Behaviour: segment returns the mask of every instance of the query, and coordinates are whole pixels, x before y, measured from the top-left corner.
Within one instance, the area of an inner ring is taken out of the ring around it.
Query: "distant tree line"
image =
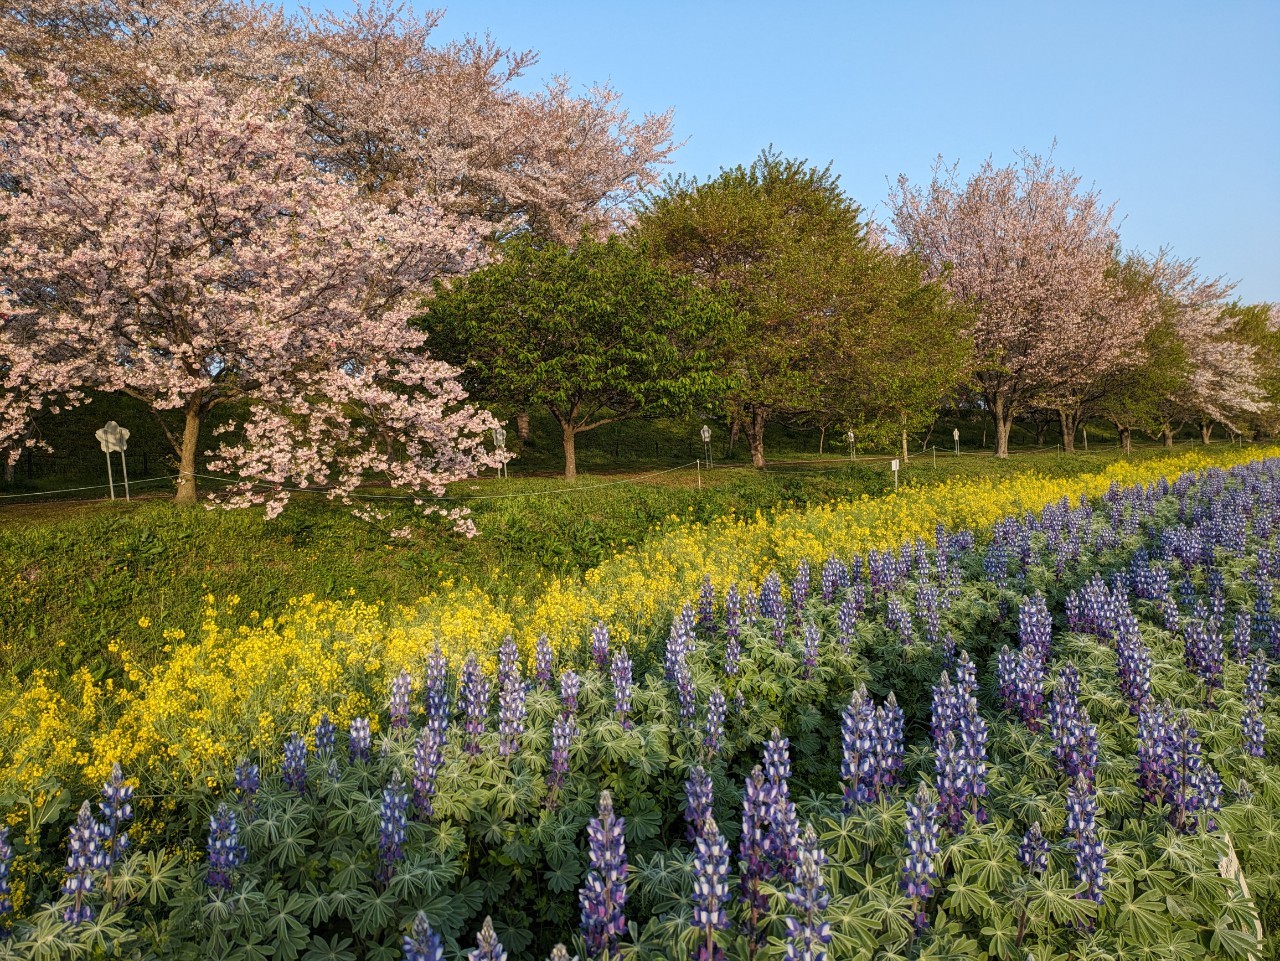
[[[530,95],[514,84],[537,56],[476,39],[433,45],[438,13],[416,15],[379,0],[346,14],[294,15],[238,0],[32,0],[0,9],[0,453],[10,463],[40,440],[38,422],[103,390],[135,397],[153,411],[179,466],[178,500],[193,501],[202,466],[242,478],[221,501],[280,509],[294,487],[321,489],[348,502],[371,480],[406,489],[430,504],[447,483],[497,463],[491,409],[526,425],[529,410],[544,408],[561,428],[566,477],[576,476],[575,438],[619,419],[716,412],[764,466],[766,425],[780,421],[901,448],[949,407],[990,416],[999,457],[1018,418],[1040,435],[1056,420],[1068,451],[1086,420],[1110,421],[1127,449],[1135,432],[1171,440],[1186,425],[1256,436],[1274,431],[1280,396],[1280,318],[1275,307],[1233,301],[1231,283],[1199,275],[1195,261],[1123,249],[1109,204],[1049,158],[1025,152],[1007,168],[989,160],[967,179],[939,164],[928,184],[896,182],[884,225],[872,222],[831,171],[772,150],[708,179],[657,176],[673,149],[670,114],[631,119],[608,87],[578,92],[565,80]],[[201,432],[221,408],[216,447],[201,451]]]

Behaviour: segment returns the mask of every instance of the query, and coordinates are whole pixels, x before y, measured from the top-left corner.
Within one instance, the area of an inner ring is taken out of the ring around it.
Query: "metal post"
[[[932,466],[936,469],[936,452],[937,450],[936,445],[933,445],[932,450]]]
[[[701,490],[702,488],[701,474],[700,463],[700,459],[695,461],[696,465],[697,473],[698,489]]]
[[[109,484],[111,500],[115,500],[114,486],[112,470],[110,458],[110,454],[109,450],[106,454],[108,471]]]
[[[128,482],[126,457],[124,451],[121,451],[122,464],[126,501],[131,501]],[[109,454],[108,456],[108,463],[109,461]]]

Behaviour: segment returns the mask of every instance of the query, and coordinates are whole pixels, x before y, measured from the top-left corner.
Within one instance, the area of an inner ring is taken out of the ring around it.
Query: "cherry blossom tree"
[[[358,185],[362,191],[393,208],[405,198],[427,193],[452,211],[483,219],[493,232],[530,231],[545,240],[574,244],[585,229],[596,235],[617,229],[628,219],[629,201],[657,182],[658,172],[674,149],[671,112],[633,117],[621,106],[619,93],[606,85],[580,91],[561,76],[534,93],[516,89],[517,80],[537,63],[537,53],[504,48],[486,36],[441,44],[433,40],[442,11],[414,12],[394,0],[369,0],[341,14],[304,14],[288,19],[275,7],[237,0],[22,0],[0,8],[0,53],[32,74],[56,66],[69,76],[80,95],[116,112],[136,114],[169,109],[148,78],[155,67],[183,78],[205,78],[230,100],[254,86],[301,122],[307,135],[308,157],[322,170]]]
[[[970,331],[977,357],[976,379],[996,428],[996,456],[1007,457],[1009,432],[1015,416],[1047,397],[1068,421],[1085,385],[1139,346],[1143,337],[1142,312],[1128,310],[1111,267],[1118,238],[1111,224],[1113,207],[1104,205],[1096,191],[1081,191],[1079,176],[1057,168],[1051,160],[1023,151],[1017,164],[997,168],[990,157],[966,183],[960,183],[956,167],[935,166],[933,181],[922,189],[901,176],[889,202],[896,240],[926,261],[931,276],[941,279],[957,300],[974,310]]]
[[[464,272],[476,264],[481,225],[410,198],[394,212],[363,197],[355,185],[318,170],[300,155],[302,125],[273,111],[266,97],[253,89],[229,102],[207,82],[151,76],[168,109],[134,117],[109,112],[81,98],[60,72],[35,85],[7,64],[3,81],[18,94],[10,116],[0,119],[0,164],[21,188],[0,194],[0,281],[7,317],[0,326],[0,448],[19,435],[33,410],[48,402],[77,403],[85,390],[123,392],[148,404],[159,415],[176,411],[179,423],[157,416],[179,459],[178,501],[195,501],[201,428],[214,408],[234,402],[238,417],[223,427],[209,466],[238,478],[220,497],[229,506],[265,502],[269,516],[281,510],[292,487],[317,488],[350,504],[357,485],[372,478],[426,498],[443,494],[445,484],[497,463],[480,438],[493,418],[467,405],[454,368],[430,358],[407,321],[412,300],[437,277]]]

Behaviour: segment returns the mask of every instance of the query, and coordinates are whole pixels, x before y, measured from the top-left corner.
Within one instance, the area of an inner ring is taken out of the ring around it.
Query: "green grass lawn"
[[[892,489],[892,476],[883,461],[835,459],[762,472],[727,466],[696,473],[692,468],[647,476],[620,474],[583,475],[572,489],[553,476],[486,478],[455,485],[451,492],[472,509],[480,535],[467,540],[437,523],[417,521],[410,540],[390,541],[387,531],[414,518],[408,506],[386,501],[392,516],[377,526],[355,519],[343,507],[313,495],[296,497],[281,517],[267,522],[259,512],[176,508],[165,499],[0,505],[0,670],[20,680],[41,666],[63,671],[84,665],[103,677],[117,661],[102,656],[111,640],[121,639],[145,661],[162,656],[164,627],[193,634],[201,622],[205,595],[240,597],[239,611],[278,612],[290,598],[306,594],[408,603],[430,592],[440,580],[465,578],[498,598],[530,594],[542,574],[579,574],[621,550],[675,524],[783,507],[809,505]],[[1002,462],[986,456],[914,456],[899,475],[902,484],[930,484],[955,476],[1002,475],[1029,469],[1060,476],[1095,470],[1119,455],[1098,448],[1069,457],[1048,452],[1018,455]],[[1157,450],[1143,450],[1134,457],[1160,456]]]

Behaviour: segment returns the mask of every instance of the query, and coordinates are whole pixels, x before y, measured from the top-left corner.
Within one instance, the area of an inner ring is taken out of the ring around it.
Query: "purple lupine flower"
[[[1025,834],[1018,851],[1018,858],[1028,871],[1035,875],[1042,876],[1047,872],[1049,865],[1049,856],[1050,848],[1049,843],[1042,833],[1039,822],[1034,822]]]
[[[545,690],[549,687],[553,677],[553,668],[554,656],[547,634],[540,634],[537,641],[535,651],[535,679],[540,690]]]
[[[844,564],[838,558],[831,556],[823,565],[821,573],[821,598],[824,604],[830,604],[838,592],[848,586],[848,571]]]
[[[681,664],[685,661],[689,648],[690,637],[686,635],[681,619],[675,619],[672,623],[666,643],[664,662],[664,676],[667,681],[674,682],[678,675]]]
[[[963,762],[954,731],[947,731],[940,742],[935,743],[935,787],[939,795],[939,808],[945,822],[954,830],[959,830],[963,825],[963,817],[966,803],[961,770]]]
[[[1013,713],[1018,711],[1017,688],[1018,656],[1005,644],[997,654],[997,669],[998,691],[1005,710]]]
[[[714,819],[707,816],[696,839],[693,863],[693,912],[692,925],[703,934],[699,946],[693,955],[693,961],[724,961],[725,955],[715,939],[716,932],[727,930],[729,926],[725,906],[731,895],[728,881],[729,869],[729,848]]]
[[[118,856],[128,849],[129,841],[128,833],[120,830],[122,824],[133,817],[132,800],[134,792],[133,787],[124,783],[122,769],[118,763],[114,763],[110,776],[101,789],[102,799],[98,804],[103,820],[100,825],[100,845],[103,869],[109,873]]]
[[[307,783],[307,774],[306,767],[308,752],[305,740],[299,735],[294,733],[284,742],[283,755],[282,780],[289,789],[299,794],[305,794]]]
[[[978,712],[976,700],[970,697],[967,702],[967,708],[958,721],[958,738],[961,762],[959,774],[963,794],[971,814],[978,823],[986,823],[986,813],[981,800],[987,796],[986,776],[988,767],[986,748],[988,736],[988,726]]]
[[[580,677],[571,669],[566,669],[562,674],[560,679],[561,693],[561,700],[564,712],[571,714],[578,710],[578,698],[580,690]]]
[[[1078,671],[1073,664],[1066,664],[1060,669],[1059,678],[1050,702],[1049,719],[1055,757],[1068,777],[1073,779],[1081,774],[1092,781],[1096,758],[1096,728],[1090,724],[1087,712],[1079,703],[1080,684]]]
[[[825,961],[827,954],[825,949],[832,939],[830,924],[821,918],[831,899],[826,892],[821,869],[828,861],[811,823],[806,829],[800,845],[795,890],[786,894],[787,901],[801,914],[799,919],[788,916],[784,918],[787,933],[786,954],[787,961]]]
[[[444,961],[444,946],[440,935],[432,930],[425,912],[418,911],[409,932],[402,937],[402,950],[404,961]]]
[[[719,687],[715,687],[709,697],[707,715],[707,730],[703,745],[712,757],[719,752],[721,741],[724,735],[724,726],[727,709],[727,705],[723,692]]]
[[[80,808],[77,819],[70,832],[68,857],[65,870],[66,876],[61,891],[72,898],[72,903],[64,910],[64,921],[71,926],[92,920],[95,910],[86,900],[93,890],[95,872],[102,867],[102,855],[99,844],[99,831],[97,822],[93,818],[90,805],[86,799]]]
[[[803,660],[804,668],[803,677],[806,679],[810,678],[819,658],[820,632],[816,625],[811,622],[806,622],[803,629]]]
[[[769,854],[769,837],[773,829],[774,813],[774,790],[766,779],[762,767],[756,766],[744,783],[742,827],[739,844],[740,890],[746,907],[745,930],[750,952],[754,952],[762,943],[764,935],[761,922],[769,911],[769,899],[762,886],[773,876]]]
[[[1117,671],[1122,692],[1128,702],[1131,713],[1136,715],[1150,697],[1151,683],[1150,679],[1152,662],[1149,650],[1139,637],[1137,619],[1130,614],[1117,619],[1116,635],[1117,655]]]
[[[589,821],[588,830],[591,869],[579,894],[581,909],[581,930],[588,958],[598,961],[606,956],[616,957],[618,942],[627,929],[624,911],[627,894],[626,886],[627,864],[624,839],[625,819],[614,815],[611,793],[605,790],[600,797],[598,817]]]
[[[1166,789],[1166,800],[1171,807],[1170,818],[1175,828],[1183,832],[1191,832],[1196,828],[1198,814],[1209,809],[1209,793],[1206,789],[1207,781],[1199,736],[1187,715],[1183,714],[1171,725],[1170,780]]]
[[[713,633],[715,629],[714,604],[715,594],[711,578],[708,574],[703,577],[700,588],[698,611],[698,626],[704,633],[709,634]]]
[[[1159,803],[1164,797],[1172,775],[1170,757],[1171,733],[1169,723],[1170,710],[1168,705],[1154,705],[1148,704],[1139,710],[1136,746],[1139,783],[1146,803]]]
[[[1015,676],[1015,699],[1018,712],[1030,731],[1038,731],[1044,712],[1044,701],[1043,686],[1045,678],[1045,661],[1036,648],[1023,648],[1018,652]]]
[[[13,912],[13,906],[11,898],[11,886],[10,877],[13,849],[9,841],[9,826],[0,826],[0,923]]]
[[[949,676],[944,673],[939,676],[939,682],[933,686],[931,699],[932,703],[932,720],[930,732],[935,744],[940,743],[948,733],[954,730],[962,709],[960,697]]]
[[[425,819],[431,818],[434,814],[433,799],[436,793],[438,776],[443,763],[444,732],[429,725],[420,731],[414,745],[412,781],[414,804],[419,816]]]
[[[1247,754],[1254,757],[1265,758],[1265,741],[1266,733],[1265,724],[1259,706],[1255,703],[1247,702],[1241,720],[1243,743]]]
[[[235,769],[233,781],[235,792],[242,803],[249,804],[260,788],[260,770],[259,765],[243,759]]]
[[[771,571],[766,577],[761,585],[759,600],[759,615],[775,621],[784,615],[785,608],[783,601],[781,579],[776,571]]]
[[[496,681],[500,689],[510,683],[517,677],[519,670],[519,660],[518,649],[512,636],[507,635],[499,647]]]
[[[790,797],[788,780],[790,776],[789,740],[781,736],[780,731],[775,727],[764,749],[764,766],[770,789],[770,830],[766,838],[766,850],[770,865],[771,876],[789,881],[793,880],[798,851],[800,829],[794,803]]]
[[[791,586],[791,605],[793,611],[798,618],[801,611],[808,599],[810,591],[811,568],[807,560],[802,559],[796,567]]]
[[[371,740],[372,736],[370,720],[365,717],[357,717],[351,721],[349,729],[349,755],[351,762],[367,762],[370,757]]]
[[[902,889],[911,900],[915,926],[921,930],[928,926],[928,920],[922,903],[932,896],[937,875],[935,866],[939,851],[940,828],[937,822],[938,810],[926,786],[922,783],[913,799],[907,800],[906,848],[902,876]]]
[[[1106,857],[1107,851],[1098,838],[1096,831],[1090,829],[1071,842],[1076,854],[1075,865],[1076,881],[1084,887],[1077,895],[1078,898],[1091,900],[1097,903],[1102,903],[1107,874]]]
[[[697,620],[693,607],[685,602],[677,619],[680,625],[681,632],[685,639],[684,649],[686,654],[690,654],[694,652],[697,646],[695,633]]]
[[[489,679],[481,674],[475,654],[471,653],[463,666],[460,685],[460,696],[464,717],[464,729],[466,736],[466,751],[474,756],[481,753],[480,738],[485,730],[491,695],[491,687]]]
[[[1193,619],[1188,621],[1184,628],[1184,658],[1187,668],[1201,678],[1212,698],[1212,691],[1222,687],[1222,674],[1224,658],[1223,642],[1220,633],[1209,624],[1202,620]]]
[[[947,631],[942,639],[943,665],[945,671],[950,669],[955,665],[956,646],[956,642],[953,632]]]
[[[772,620],[772,634],[776,647],[780,650],[784,649],[788,624],[788,616],[787,609],[784,607],[779,610],[778,617]]]
[[[1260,651],[1249,661],[1249,668],[1243,690],[1243,698],[1246,703],[1253,703],[1262,709],[1269,693],[1268,681],[1270,668],[1265,652]]]
[[[846,652],[849,648],[853,639],[855,626],[858,618],[858,611],[856,603],[852,597],[848,597],[842,602],[838,614],[838,639],[841,646]]]
[[[759,605],[759,601],[752,589],[748,589],[744,598],[742,611],[743,617],[747,626],[754,626],[760,614]]]
[[[207,884],[216,893],[226,894],[232,890],[234,873],[245,862],[247,855],[244,844],[240,840],[236,812],[224,802],[219,804],[218,808],[210,817],[210,827],[207,844],[208,861]]]
[[[725,623],[726,645],[724,669],[727,675],[732,676],[737,673],[739,659],[741,651],[740,643],[741,617],[741,602],[736,584],[731,584],[726,594],[725,605]]]
[[[712,817],[714,796],[711,778],[700,764],[691,768],[685,783],[686,806],[683,813],[686,823],[686,837],[691,841],[695,840],[704,829],[706,821]]]
[[[1096,831],[1097,801],[1094,785],[1080,775],[1068,790],[1066,830],[1078,839],[1086,832]]]
[[[876,730],[874,709],[864,685],[852,694],[850,702],[843,711],[841,721],[842,749],[841,777],[844,784],[844,812],[850,814],[854,807],[871,799],[875,790],[875,752]]]
[[[378,856],[379,860],[378,880],[387,885],[394,877],[398,863],[404,857],[403,846],[406,837],[407,811],[409,796],[399,770],[393,769],[389,783],[384,787],[379,812]]]
[[[317,755],[322,758],[327,758],[332,755],[336,744],[336,728],[328,714],[324,713],[317,722],[314,733]]]
[[[468,961],[507,961],[508,954],[496,934],[491,918],[487,915],[480,931],[477,936],[477,947],[468,953]]]
[[[941,639],[940,598],[938,588],[931,584],[924,584],[919,587],[916,596],[917,616],[921,619],[924,625],[926,641],[931,645],[937,645]]]
[[[577,961],[577,957],[570,958],[568,951],[563,944],[558,943],[554,946],[550,955],[547,961]]]
[[[677,667],[676,684],[680,718],[687,723],[692,723],[696,713],[696,691],[691,672],[686,661],[682,658]]]
[[[967,651],[961,651],[959,658],[955,663],[954,674],[957,693],[962,702],[970,698],[976,697],[978,686],[976,675],[976,668],[969,656]]]
[[[520,737],[524,734],[526,725],[526,691],[518,663],[513,663],[508,670],[499,693],[499,756],[507,757],[515,753],[518,749]]]
[[[553,795],[559,790],[568,774],[570,766],[570,751],[574,740],[579,736],[580,730],[576,720],[571,713],[560,714],[553,722],[550,765],[550,774],[548,778],[548,786]]]
[[[403,670],[392,680],[389,709],[390,713],[390,727],[393,733],[407,729],[409,722],[410,699],[412,682],[408,672]]]
[[[437,643],[428,659],[426,678],[426,704],[429,723],[437,723],[441,730],[446,729],[450,718],[450,703],[448,687],[448,662]]]
[[[598,621],[592,631],[591,653],[596,667],[601,671],[605,670],[609,662],[609,631],[603,621]]]
[[[890,596],[887,602],[885,621],[886,627],[898,634],[903,646],[910,646],[914,640],[914,632],[911,615],[907,608],[903,605],[897,596]]]
[[[890,692],[883,706],[876,709],[875,718],[875,780],[877,793],[881,793],[897,785],[904,762],[904,712],[898,704],[894,693]]]
[[[1234,621],[1233,638],[1233,650],[1235,658],[1242,663],[1250,657],[1252,627],[1250,615],[1247,610],[1239,610]]]
[[[629,656],[625,644],[613,656],[611,667],[611,676],[614,688],[615,714],[623,728],[629,730],[632,725],[628,715],[631,708],[633,663]]]

